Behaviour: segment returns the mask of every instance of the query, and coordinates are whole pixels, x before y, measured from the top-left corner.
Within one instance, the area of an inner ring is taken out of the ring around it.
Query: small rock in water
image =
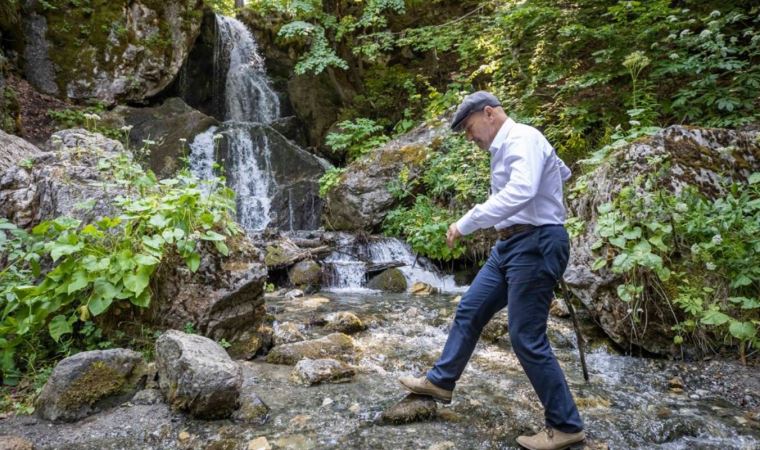
[[[187,431],[181,431],[178,436],[178,440],[181,442],[185,442],[189,440],[190,440],[191,436]]]
[[[354,414],[359,414],[361,410],[361,407],[358,402],[357,404],[356,402],[349,407],[349,411],[353,413]]]
[[[668,381],[668,386],[671,392],[678,393],[682,393],[684,390],[684,383],[681,377],[677,376],[675,376]]]
[[[259,437],[248,442],[247,450],[271,450],[271,447],[266,437]]]
[[[459,304],[461,300],[462,296],[461,295],[457,295],[456,297],[452,299],[450,303],[455,304]]]
[[[246,423],[264,424],[269,417],[270,409],[250,386],[246,386],[238,399],[239,407],[232,415],[232,419],[237,422]]]
[[[309,308],[317,308],[322,305],[331,301],[329,298],[323,297],[310,297],[306,298],[303,298],[300,303],[302,307]]]
[[[294,289],[290,291],[289,291],[284,295],[286,298],[293,299],[298,297],[302,297],[304,296],[304,292],[302,290],[298,289]]]
[[[417,422],[427,420],[432,418],[436,415],[437,406],[435,401],[432,397],[414,394],[409,394],[406,397],[383,412],[380,418],[381,422],[385,424],[399,424]]]
[[[346,334],[340,333],[333,333],[322,338],[275,346],[267,356],[266,361],[270,363],[277,364],[295,365],[299,361],[304,358],[317,359],[329,358],[343,360],[351,360],[356,357],[357,349],[352,338]]]
[[[341,383],[350,381],[355,374],[355,370],[348,365],[339,361],[332,359],[312,359],[306,358],[299,361],[292,372],[290,378],[292,382],[309,386],[322,383]]]
[[[484,327],[481,335],[482,339],[488,342],[496,343],[500,338],[508,333],[508,320],[506,312],[500,312],[493,316],[491,320]]]
[[[292,343],[302,341],[306,339],[297,325],[291,322],[283,322],[274,326],[274,340],[276,345]]]
[[[325,397],[322,403],[323,408],[324,406],[328,406],[335,402],[330,398],[328,397]]]
[[[326,326],[325,327],[327,330],[340,332],[350,334],[365,330],[368,327],[354,314],[347,311],[338,312],[329,314],[325,317]]]
[[[413,284],[413,285],[410,291],[413,295],[424,296],[428,296],[434,294],[438,294],[439,290],[429,284],[421,282],[417,282]]]

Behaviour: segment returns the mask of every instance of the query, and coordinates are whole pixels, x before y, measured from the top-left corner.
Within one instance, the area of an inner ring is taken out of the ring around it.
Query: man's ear
[[[484,107],[483,111],[485,114],[487,119],[492,119],[494,116],[494,108],[488,105]]]

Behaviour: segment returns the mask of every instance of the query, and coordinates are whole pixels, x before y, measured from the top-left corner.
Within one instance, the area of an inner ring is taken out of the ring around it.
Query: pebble
[[[322,403],[323,408],[324,406],[328,406],[335,402],[330,398],[328,397],[325,397]]]
[[[190,435],[187,431],[183,431],[179,433],[178,438],[180,442],[185,442],[189,440],[191,436]]]
[[[266,437],[259,437],[248,442],[247,450],[271,450],[271,447]]]

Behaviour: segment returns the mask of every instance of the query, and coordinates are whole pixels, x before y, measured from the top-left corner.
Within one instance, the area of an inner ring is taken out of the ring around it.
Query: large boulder
[[[391,268],[385,270],[368,281],[367,287],[370,289],[375,289],[384,291],[401,293],[406,292],[408,285],[406,277],[400,269],[396,268]]]
[[[305,260],[297,263],[288,270],[288,277],[292,285],[300,287],[313,287],[317,288],[320,286],[322,277],[322,268],[318,263],[312,260]]]
[[[43,92],[77,100],[96,99],[110,104],[119,101],[141,102],[161,92],[175,79],[200,30],[203,7],[203,0],[170,0],[158,2],[153,0],[118,0],[104,3],[94,8],[51,7],[47,2],[27,1],[23,15],[22,36],[17,36],[24,44],[24,71],[28,80]]]
[[[101,410],[118,404],[130,398],[146,382],[147,366],[140,353],[125,348],[82,352],[64,359],[57,364],[36,402],[36,410],[38,415],[45,420],[68,422],[79,420]]]
[[[413,181],[419,174],[428,154],[428,147],[436,146],[448,131],[447,123],[432,125],[424,124],[378,149],[352,162],[341,176],[338,184],[327,194],[323,220],[327,226],[335,230],[356,231],[374,231],[383,221],[387,212],[397,204],[398,200],[390,193],[389,186],[396,178],[403,167],[409,168],[409,182]]]
[[[742,132],[719,129],[707,129],[678,126],[671,126],[650,137],[614,150],[586,177],[589,181],[586,192],[569,201],[570,212],[584,222],[584,229],[572,241],[571,257],[564,276],[574,293],[579,297],[594,319],[615,342],[627,348],[632,345],[657,354],[674,354],[679,350],[673,343],[674,332],[671,327],[676,323],[670,308],[649,304],[639,305],[646,310],[646,324],[634,325],[629,317],[631,305],[618,298],[617,287],[624,282],[621,276],[605,268],[598,271],[591,270],[597,256],[591,246],[599,239],[594,232],[599,216],[598,207],[616,197],[624,187],[636,185],[636,179],[661,168],[650,163],[655,158],[670,162],[658,179],[662,186],[676,193],[688,184],[696,186],[705,194],[712,197],[720,195],[719,178],[726,175],[737,181],[746,181],[751,173],[760,170],[760,131]]]
[[[145,141],[154,141],[155,145],[149,145],[149,165],[159,178],[172,176],[181,165],[180,157],[188,156],[190,150],[189,146],[195,137],[213,126],[218,124],[217,120],[190,107],[180,98],[173,97],[166,100],[159,106],[143,108],[124,106],[118,106],[105,117],[106,121],[115,128],[130,127],[129,136],[130,147],[134,149],[143,147]]]
[[[31,162],[32,158],[38,156],[42,153],[40,149],[32,144],[17,136],[6,133],[0,129],[0,172],[4,173],[12,167],[27,160]],[[2,87],[0,87],[0,94],[2,94]]]
[[[239,153],[252,147],[257,166],[270,174],[265,181],[267,185],[269,217],[268,227],[284,230],[306,230],[319,228],[322,201],[319,195],[319,180],[329,164],[300,148],[285,138],[271,127],[261,124],[245,123],[224,124],[218,132],[222,137],[219,147],[219,154],[225,163],[228,176],[228,183],[232,186],[243,184],[242,171],[251,169],[245,167],[243,160],[249,156]],[[253,186],[245,186],[240,189],[255,191]],[[244,197],[238,197],[240,211]],[[238,166],[238,172],[231,170],[231,166]]]
[[[101,158],[112,157],[125,151],[121,143],[98,134],[81,129],[73,129],[56,132],[45,145],[46,152],[38,153],[21,166],[13,166],[6,170],[0,179],[0,215],[7,218],[22,227],[30,227],[41,221],[64,215],[90,221],[114,213],[113,197],[123,192],[118,188],[101,184],[105,176],[97,166]]]
[[[267,322],[263,293],[267,275],[266,269],[261,260],[261,253],[245,235],[228,239],[229,257],[223,257],[210,246],[201,246],[201,261],[197,272],[192,272],[181,263],[167,265],[158,271],[156,282],[156,300],[151,306],[150,321],[171,328],[182,328],[188,323],[194,324],[196,331],[215,340],[226,339],[231,342],[254,339],[262,344],[271,338],[263,331]]]
[[[167,402],[172,408],[189,412],[193,417],[205,419],[229,418],[237,408],[243,380],[240,366],[231,359],[219,344],[203,336],[186,334],[175,330],[169,330],[160,336],[156,342],[156,364],[158,371],[160,388]]]

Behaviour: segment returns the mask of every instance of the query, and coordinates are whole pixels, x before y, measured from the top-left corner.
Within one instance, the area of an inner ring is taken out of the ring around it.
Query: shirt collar
[[[509,133],[515,124],[515,123],[511,118],[507,118],[500,128],[489,147],[489,152],[493,154],[501,145],[506,139]]]

